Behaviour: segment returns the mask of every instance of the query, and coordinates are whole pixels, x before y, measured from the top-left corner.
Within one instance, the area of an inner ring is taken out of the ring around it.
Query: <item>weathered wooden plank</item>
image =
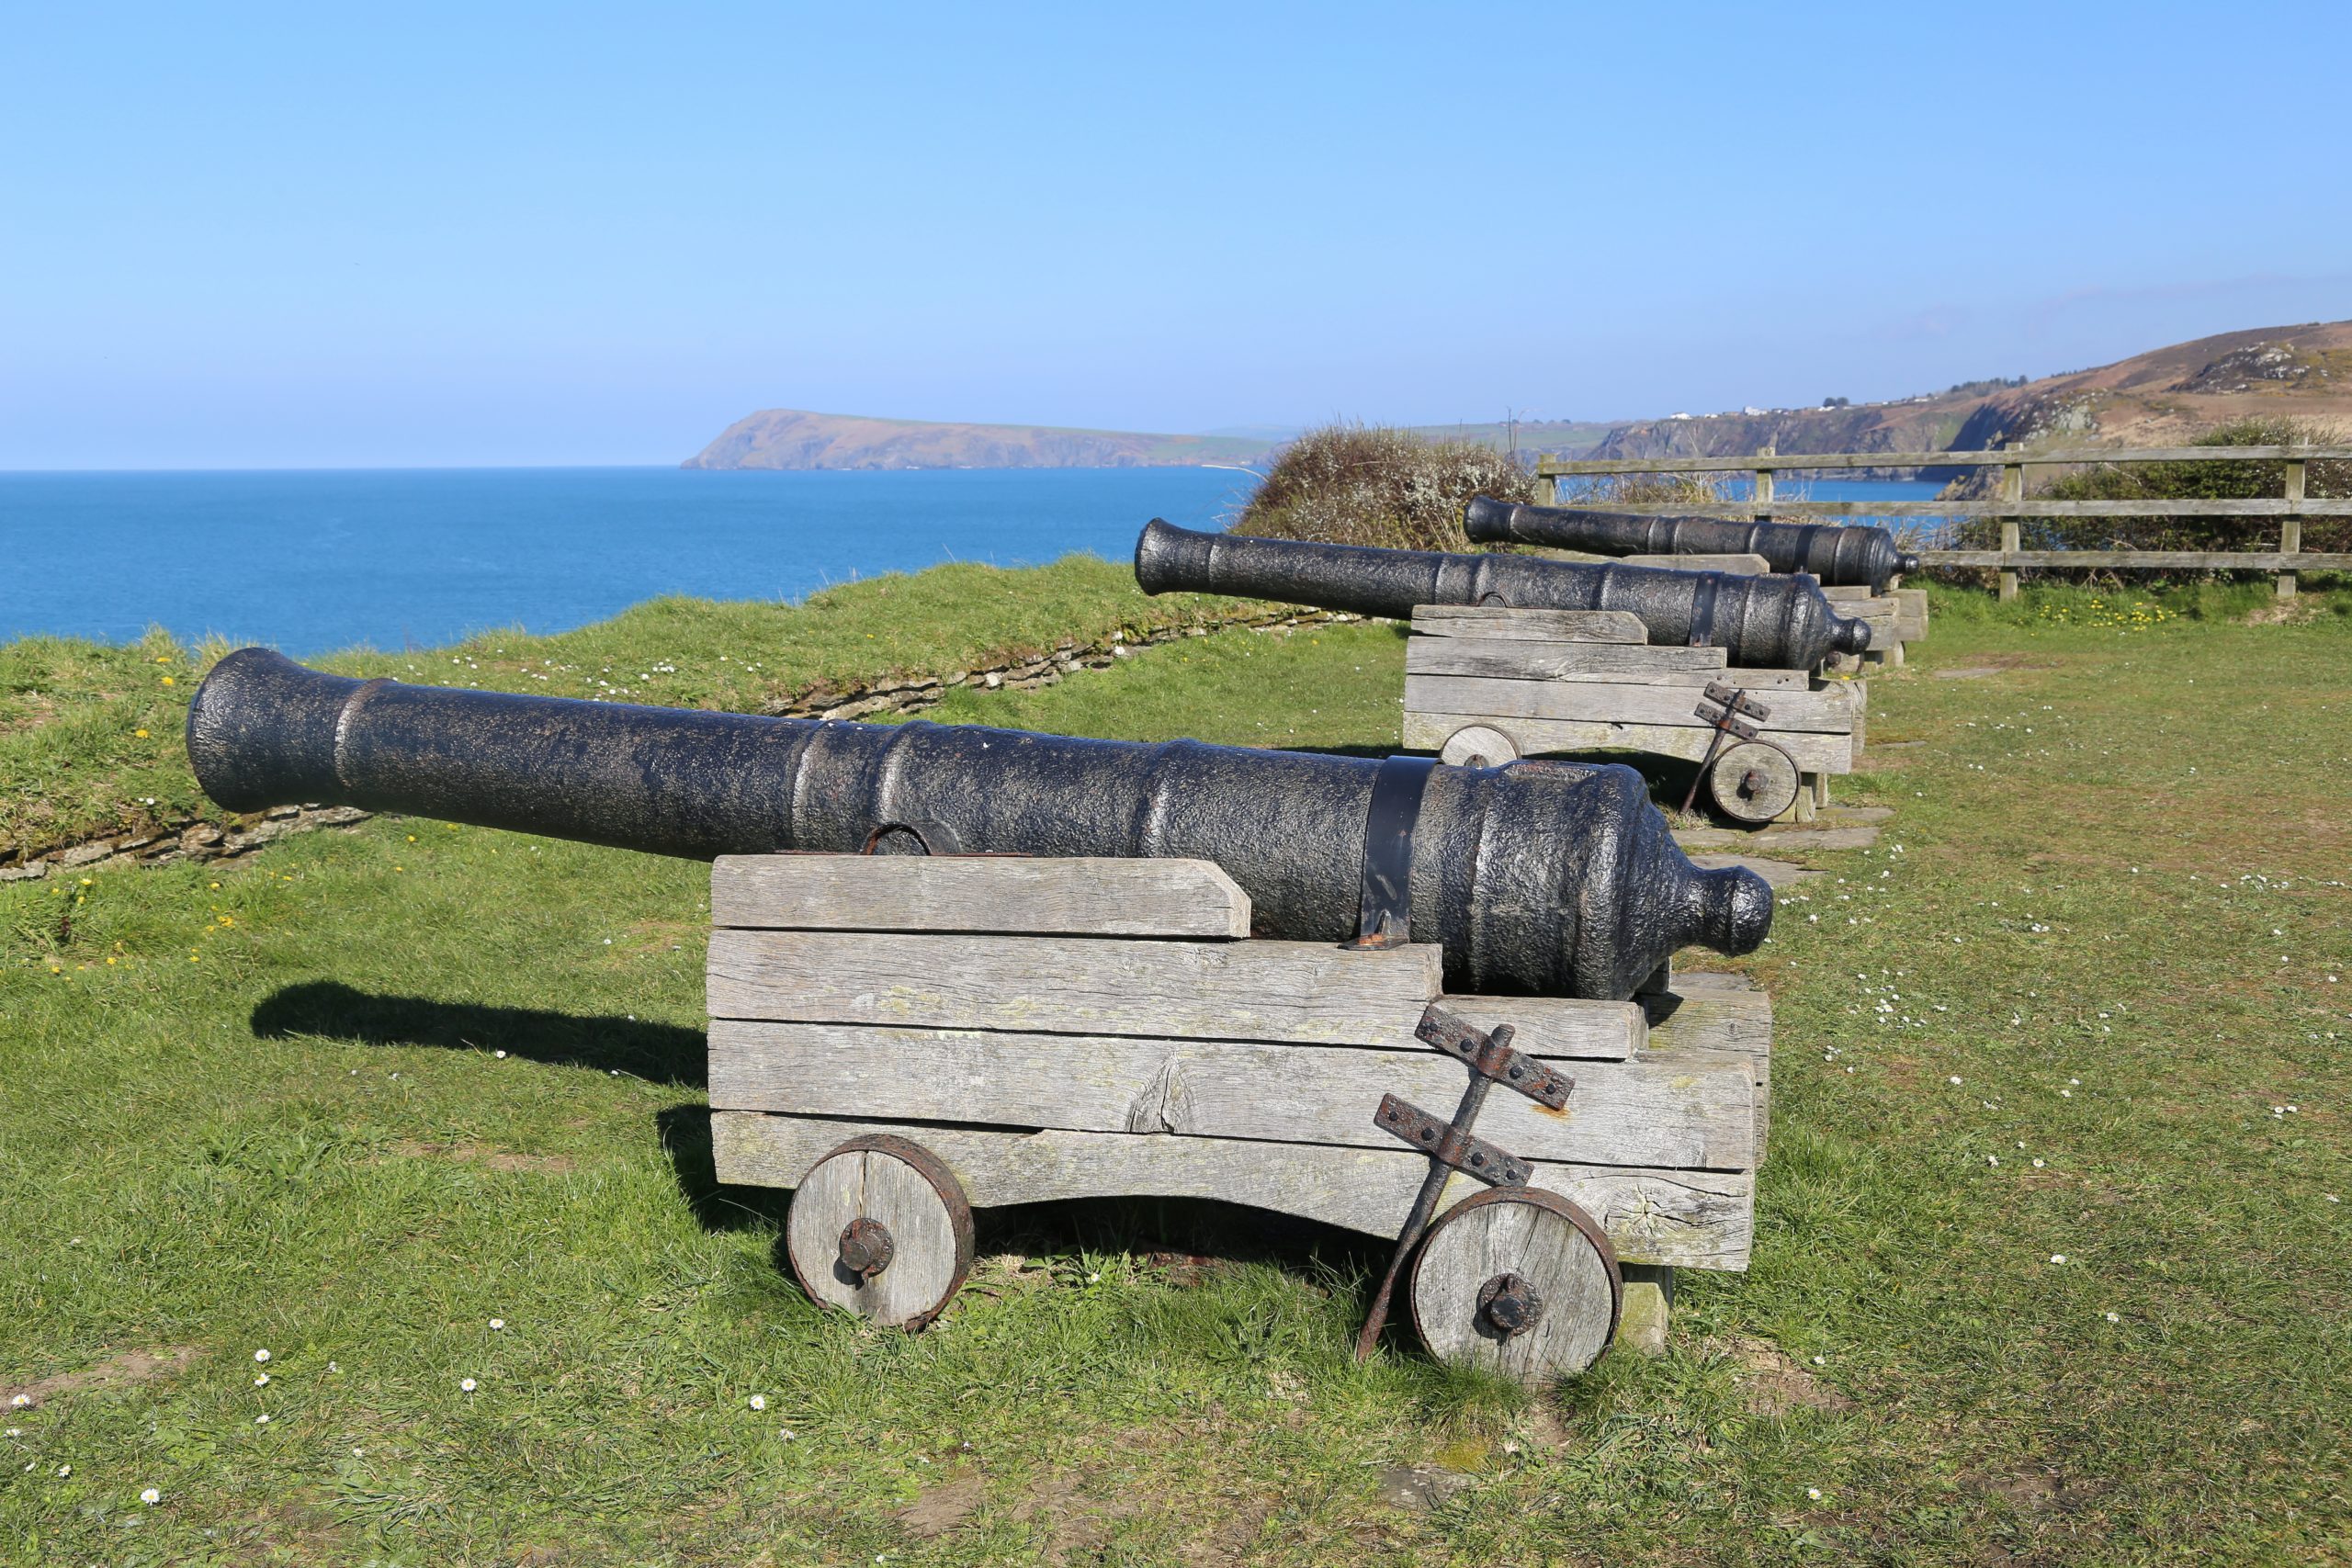
[[[1638,1055],[1648,1043],[1646,1013],[1640,1003],[1517,996],[1449,995],[1436,998],[1442,1006],[1484,1031],[1508,1022],[1519,1036],[1519,1047],[1544,1057],[1623,1061]]]
[[[1238,939],[1250,933],[1250,897],[1218,866],[1206,861],[986,857],[788,855],[722,855],[712,866],[711,922],[721,927],[1178,937]]]
[[[1653,1021],[1652,1046],[1645,1059],[1672,1063],[1686,1050],[1711,1061],[1724,1054],[1747,1057],[1754,1065],[1754,1146],[1758,1168],[1764,1163],[1769,1144],[1772,1028],[1771,998],[1740,976],[1702,972],[1676,976],[1668,994],[1640,997]]]
[[[1819,589],[1825,598],[1838,606],[1841,615],[1894,617],[1898,608],[1893,594],[1876,594],[1866,585],[1827,585]]]
[[[1734,575],[1769,575],[1771,564],[1762,556],[1750,553],[1730,554],[1647,554],[1622,557],[1624,565],[1679,570],[1717,571]]]
[[[1645,1059],[1662,1052],[1694,1051],[1707,1055],[1722,1053],[1769,1056],[1773,1040],[1773,1010],[1770,996],[1758,990],[1716,989],[1684,976],[1677,976],[1673,994],[1638,998],[1649,1015],[1650,1033]]]
[[[1372,1120],[1382,1095],[1390,1094],[1448,1116],[1467,1078],[1462,1064],[1428,1047],[1408,1050],[760,1022],[717,1019],[709,1030],[710,1103],[722,1109],[1102,1132],[1170,1133],[1268,1141],[1383,1146],[1394,1140]],[[1676,1053],[1669,1058],[1566,1064],[1577,1085],[1564,1111],[1551,1111],[1519,1094],[1493,1091],[1478,1123],[1478,1135],[1522,1157],[1600,1164],[1740,1170],[1754,1162],[1752,1058],[1736,1053]]]
[[[1410,638],[1406,645],[1406,669],[1408,673],[1496,675],[1501,678],[1622,681],[1721,679],[1727,663],[1727,651],[1721,648],[1654,647],[1645,644],[1552,642],[1525,638],[1459,635]]]
[[[2278,551],[2221,552],[2153,550],[1928,550],[1918,552],[1928,567],[2023,567],[2190,569],[2267,570],[2352,570],[2352,553],[2299,552],[2290,555]]]
[[[1711,731],[1674,726],[1606,722],[1577,722],[1487,715],[1424,711],[1408,706],[1403,716],[1401,747],[1407,750],[1438,751],[1453,733],[1470,726],[1487,725],[1508,734],[1522,757],[1623,749],[1697,761],[1705,753]],[[1843,774],[1852,772],[1853,746],[1849,736],[1768,730],[1772,739],[1791,753],[1801,771]]]
[[[1686,687],[1595,682],[1560,682],[1448,675],[1408,675],[1405,684],[1405,705],[1416,711],[1481,714],[1497,716],[1683,727],[1705,730],[1706,723],[1696,716],[1697,696]],[[1854,712],[1849,700],[1838,691],[1776,690],[1762,698],[1771,716],[1758,726],[1769,734],[1785,731],[1844,735],[1851,731]]]
[[[822,1156],[853,1136],[893,1131],[923,1145],[953,1168],[976,1207],[1102,1196],[1156,1196],[1222,1200],[1388,1238],[1400,1227],[1429,1164],[1411,1151],[1260,1143],[1174,1135],[1057,1132],[1028,1134],[719,1111],[711,1116],[718,1179],[741,1185],[792,1188]],[[1599,1220],[1623,1261],[1726,1269],[1745,1269],[1752,1244],[1754,1178],[1747,1173],[1690,1172],[1542,1164],[1531,1183],[1567,1197]],[[1449,1206],[1479,1188],[1469,1178],[1455,1178],[1441,1201]]]
[[[1647,629],[1639,617],[1626,611],[1574,611],[1545,609],[1514,609],[1487,605],[1415,605],[1410,626],[1416,636],[1513,637],[1566,642],[1645,644]]]
[[[1897,589],[1892,592],[1897,604],[1897,636],[1906,642],[1924,640],[1927,635],[1928,615],[1928,597],[1925,590]]]
[[[2267,446],[2117,449],[2056,447],[2040,450],[1978,450],[1929,453],[1797,453],[1648,459],[1540,459],[1536,472],[1547,478],[1629,473],[1780,471],[1869,468],[1902,468],[1960,466],[1974,467],[2021,464],[2036,466],[2230,460],[2352,459],[2352,446]],[[1610,502],[1609,510],[1624,509]]]
[[[1360,1044],[1422,1050],[1412,1031],[1433,998],[1484,1028],[1508,1022],[1548,1055],[1623,1061],[1646,1042],[1646,1021],[1637,1004],[1558,998],[1441,996],[1442,952],[1435,944],[1419,943],[1389,953],[1344,952],[1334,945],[1263,940],[1216,945],[1075,938],[861,936],[721,931],[713,934],[709,1009],[713,1016],[814,1022]]]
[[[1413,1046],[1412,1028],[1441,987],[1442,949],[1419,942],[1384,952],[1342,950],[1335,944],[1263,940],[1242,942],[1142,942],[1104,938],[719,930],[712,933],[707,967],[707,1006],[713,1017],[823,1022]]]
[[[1688,515],[1743,518],[1767,515],[1781,519],[1903,516],[1944,517],[2006,516],[2052,517],[2225,516],[2266,518],[2352,515],[2352,499],[2309,500],[2291,503],[2281,498],[2212,500],[2062,501],[2029,499],[2015,502],[2000,500],[1821,502],[1808,501],[1743,504],[1628,503],[1612,505],[1611,510],[1638,515]],[[1932,563],[1935,552],[1919,552]]]
[[[1752,690],[1809,691],[1808,676],[1802,671],[1726,669],[1724,649],[1593,644],[1574,645],[1498,638],[1413,638],[1405,649],[1408,675],[1435,675],[1611,684],[1636,683],[1694,690],[1718,681]]]

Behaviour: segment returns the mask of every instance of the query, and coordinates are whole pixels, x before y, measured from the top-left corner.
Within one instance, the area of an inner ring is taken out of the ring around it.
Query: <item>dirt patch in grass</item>
[[[434,1158],[482,1166],[489,1169],[503,1172],[526,1171],[540,1174],[558,1175],[570,1173],[577,1168],[577,1161],[569,1156],[537,1156],[487,1149],[476,1144],[440,1145],[403,1139],[389,1145],[388,1155],[401,1158]]]
[[[1759,1339],[1736,1335],[1720,1342],[1720,1350],[1735,1366],[1735,1378],[1751,1413],[1776,1417],[1800,1407],[1827,1411],[1849,1410],[1853,1402],[1801,1366],[1778,1347]]]
[[[13,1405],[17,1397],[27,1398],[35,1408],[56,1397],[107,1387],[138,1384],[175,1374],[198,1355],[196,1347],[183,1346],[159,1350],[136,1350],[122,1353],[78,1371],[59,1373],[41,1380],[0,1389],[0,1405]]]
[[[933,1540],[959,1527],[980,1506],[985,1490],[982,1477],[976,1471],[967,1470],[947,1476],[921,1493],[913,1503],[896,1516],[902,1529],[918,1540]]]

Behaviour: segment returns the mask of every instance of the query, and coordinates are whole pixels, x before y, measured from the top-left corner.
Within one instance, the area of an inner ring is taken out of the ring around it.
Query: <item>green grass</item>
[[[846,583],[796,604],[658,599],[582,629],[545,637],[493,629],[447,648],[388,652],[364,648],[309,661],[343,674],[741,711],[912,673],[943,674],[1029,659],[1069,638],[1082,645],[1170,627],[1209,624],[1263,605],[1202,595],[1143,596],[1125,564],[1076,554],[1048,567],[1011,570],[966,563]],[[0,645],[0,863],[103,835],[227,818],[203,798],[187,765],[182,737],[188,697],[226,643],[189,649],[159,632],[132,646],[41,637]]]
[[[938,1328],[910,1339],[816,1312],[775,1268],[776,1195],[712,1189],[701,1089],[702,868],[512,835],[395,820],[285,840],[243,861],[0,887],[0,1381],[85,1377],[135,1351],[166,1358],[0,1416],[0,1560],[31,1562],[972,1562],[2296,1563],[2352,1556],[2352,1362],[2345,1346],[2352,1190],[2352,874],[2342,783],[2352,757],[2352,620],[2331,600],[2301,623],[2247,626],[2226,595],[2138,630],[2056,620],[2048,595],[2005,606],[1948,595],[1911,671],[1872,686],[1873,765],[1838,794],[1897,808],[1878,849],[1824,854],[1753,961],[1779,1008],[1773,1132],[1749,1272],[1683,1275],[1671,1349],[1529,1396],[1431,1367],[1401,1337],[1368,1369],[1347,1357],[1376,1251],[1313,1229],[1177,1205],[1068,1205],[985,1213],[975,1280]],[[1040,693],[954,695],[944,717],[1107,733],[1377,747],[1393,738],[1400,665],[1394,631],[1361,627],[1185,639]],[[1449,1467],[1469,1483],[1432,1511],[1392,1511],[1375,1499],[1385,1465]],[[899,1518],[919,1497],[958,1523],[928,1539]]]

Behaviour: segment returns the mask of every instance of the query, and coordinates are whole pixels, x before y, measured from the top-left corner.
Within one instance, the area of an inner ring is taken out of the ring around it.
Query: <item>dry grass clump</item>
[[[1534,500],[1534,477],[1511,456],[1476,443],[1428,441],[1397,428],[1337,423],[1308,432],[1283,450],[1231,528],[1233,533],[1341,544],[1454,551],[1476,550],[1461,529],[1461,513],[1465,502],[1480,493],[1516,502]]]
[[[1607,509],[1615,505],[1666,504],[1712,509],[1735,504],[1747,500],[1747,475],[1724,472],[1671,472],[1603,475],[1562,479],[1559,482],[1559,505]]]

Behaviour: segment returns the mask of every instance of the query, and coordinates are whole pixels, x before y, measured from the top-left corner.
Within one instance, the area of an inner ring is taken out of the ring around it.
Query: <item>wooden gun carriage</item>
[[[1444,761],[1502,763],[1542,753],[1628,749],[1699,762],[1713,799],[1733,819],[1757,825],[1782,818],[1807,820],[1826,799],[1828,776],[1853,772],[1865,739],[1867,688],[1862,682],[1818,677],[1804,671],[1732,669],[1723,648],[1649,646],[1639,620],[1624,613],[1429,605],[1415,608],[1407,650],[1402,744],[1408,750],[1439,752]]]
[[[1755,1174],[1763,1148],[1771,1014],[1765,998],[1724,976],[1622,1002],[1442,994],[1440,949],[1425,943],[1367,948],[1252,937],[1250,897],[1209,861],[783,854],[721,857],[712,871],[709,1075],[717,1176],[728,1183],[795,1189],[786,1235],[791,1268],[812,1298],[883,1324],[918,1329],[945,1308],[974,1262],[973,1207],[1115,1195],[1215,1199],[1394,1238],[1433,1168],[1447,1175],[1432,1225],[1406,1267],[1400,1293],[1432,1352],[1530,1378],[1587,1366],[1629,1316],[1659,1337],[1674,1268],[1744,1269],[1752,1239]],[[1514,1065],[1574,1080],[1558,1110],[1510,1091],[1494,1094],[1450,1168],[1378,1122],[1385,1106],[1451,1108],[1475,1068],[1426,1043],[1431,1003],[1479,1032],[1511,1026]],[[1470,1170],[1476,1156],[1522,1179],[1488,1187]]]

